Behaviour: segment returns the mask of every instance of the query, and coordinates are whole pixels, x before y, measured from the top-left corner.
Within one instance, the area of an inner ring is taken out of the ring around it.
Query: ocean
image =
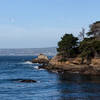
[[[77,74],[75,75],[70,75],[66,73],[55,73],[42,69],[38,69],[38,64],[33,64],[29,61],[36,57],[37,56],[0,56],[0,100],[100,100],[100,77],[98,76],[81,76]],[[30,79],[38,81],[35,83],[22,83],[17,80],[22,80],[25,79]]]

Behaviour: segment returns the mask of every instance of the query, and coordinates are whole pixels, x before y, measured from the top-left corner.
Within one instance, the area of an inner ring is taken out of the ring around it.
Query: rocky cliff
[[[65,71],[69,73],[76,73],[88,75],[100,75],[100,58],[96,58],[92,59],[92,61],[90,65],[88,65],[87,66],[86,61],[85,59],[84,64],[81,64],[81,58],[76,57],[78,58],[71,58],[65,62],[63,62],[59,61],[61,57],[57,55],[58,56],[53,57],[49,62],[49,66],[46,68],[50,70],[55,70],[59,72]]]
[[[51,71],[60,72],[75,73],[73,74],[77,73],[75,74],[80,74],[84,75],[82,74],[87,75],[100,75],[100,58],[96,58],[92,59],[92,61],[90,65],[88,65],[86,64],[86,60],[84,60],[84,64],[81,64],[81,58],[76,57],[78,58],[71,58],[64,62],[61,62],[60,60],[62,57],[58,55],[54,56],[50,61],[48,58],[48,57],[42,54],[41,53],[38,57],[38,58],[32,60],[33,63],[40,63],[40,64],[42,63],[43,65],[39,67],[44,68]]]

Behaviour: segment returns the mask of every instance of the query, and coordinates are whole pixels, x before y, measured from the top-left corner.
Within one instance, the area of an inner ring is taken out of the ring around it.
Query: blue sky
[[[61,36],[63,36],[64,33],[72,33],[76,36],[78,35],[81,30],[82,26],[83,27],[87,30],[86,31],[88,30],[88,26],[94,22],[100,20],[100,0],[0,0],[0,48],[31,48],[48,47],[52,47],[57,46],[57,42],[59,41]]]

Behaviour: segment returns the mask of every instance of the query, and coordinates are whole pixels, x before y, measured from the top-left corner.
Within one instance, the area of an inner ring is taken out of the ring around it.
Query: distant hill
[[[56,52],[56,47],[50,47],[48,48],[30,48],[16,49],[0,49],[0,56],[36,56],[40,54],[41,53],[46,54],[44,55],[52,56],[56,55],[57,51]]]

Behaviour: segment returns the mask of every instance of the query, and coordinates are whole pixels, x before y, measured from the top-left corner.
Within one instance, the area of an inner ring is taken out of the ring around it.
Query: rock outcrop
[[[38,57],[38,58],[32,60],[32,63],[38,63],[43,64],[47,64],[49,61],[48,57],[43,54],[40,54]]]
[[[86,64],[86,60],[85,59],[84,64],[81,64],[81,58],[76,57],[78,58],[71,58],[64,62],[61,62],[60,60],[62,57],[58,55],[54,56],[50,61],[45,55],[41,55],[41,54],[37,57],[39,58],[34,59],[33,62],[34,63],[42,63],[42,67],[41,65],[40,68],[44,68],[50,71],[57,72],[63,72],[72,73],[76,73],[84,75],[100,75],[100,58],[96,58],[92,59],[92,63],[89,65]]]
[[[92,61],[90,65],[88,65],[85,63],[86,61],[85,59],[84,64],[81,64],[81,58],[76,57],[78,58],[73,58],[69,59],[65,62],[63,62],[59,61],[61,57],[57,55],[58,56],[53,57],[49,62],[49,64],[47,68],[47,69],[51,70],[55,70],[59,72],[63,72],[64,71],[70,73],[75,73],[87,75],[100,75],[100,58],[96,58],[92,59]]]

